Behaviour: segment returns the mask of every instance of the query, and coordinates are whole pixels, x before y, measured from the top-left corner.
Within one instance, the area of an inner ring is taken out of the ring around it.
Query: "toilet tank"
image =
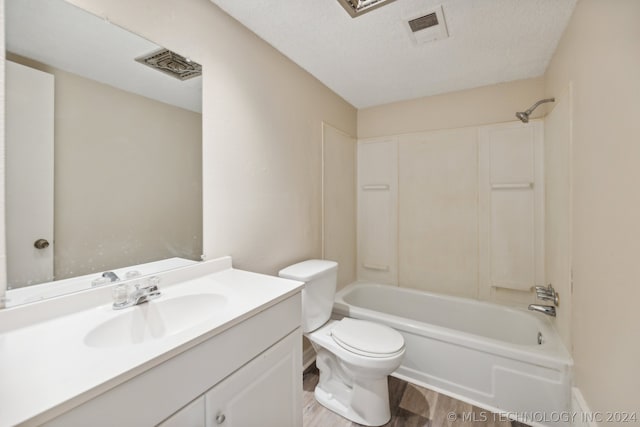
[[[330,317],[332,310],[336,288],[337,278],[337,269],[338,265],[335,261],[321,260],[308,260],[287,267],[279,272],[279,277],[305,282],[305,285],[302,291],[302,327],[304,333],[313,331],[327,322]]]

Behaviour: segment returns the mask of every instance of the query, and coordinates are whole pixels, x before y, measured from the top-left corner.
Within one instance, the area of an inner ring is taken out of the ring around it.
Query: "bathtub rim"
[[[389,285],[366,281],[357,281],[348,285],[336,293],[334,300],[333,315],[337,317],[351,317],[374,321],[379,321],[401,331],[456,344],[467,348],[478,349],[484,352],[562,371],[573,368],[573,359],[565,347],[556,329],[548,318],[542,318],[524,309],[506,306],[484,301]],[[477,304],[526,316],[535,320],[539,326],[545,341],[540,345],[533,345],[517,344],[454,329],[410,319],[349,304],[344,299],[345,295],[353,290],[367,287],[392,289],[396,292],[432,297]]]

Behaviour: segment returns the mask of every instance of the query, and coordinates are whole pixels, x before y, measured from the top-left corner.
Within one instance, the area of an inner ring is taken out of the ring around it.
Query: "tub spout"
[[[529,304],[528,309],[532,311],[536,311],[553,317],[556,317],[556,310],[554,306],[547,305]]]

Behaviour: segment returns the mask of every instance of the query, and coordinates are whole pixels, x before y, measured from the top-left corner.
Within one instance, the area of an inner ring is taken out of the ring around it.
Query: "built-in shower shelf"
[[[384,271],[389,271],[389,267],[390,268],[388,265],[384,265],[372,264],[365,263],[361,265],[363,266],[363,268],[371,270]]]
[[[524,189],[531,189],[535,186],[533,182],[524,182],[522,183],[497,183],[491,184],[491,189],[498,190]]]
[[[385,184],[381,184],[377,185],[364,185],[360,188],[365,191],[388,191],[390,188],[390,186]]]

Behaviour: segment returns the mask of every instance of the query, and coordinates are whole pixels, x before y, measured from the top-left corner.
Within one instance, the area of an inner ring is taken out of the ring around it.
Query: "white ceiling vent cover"
[[[447,38],[449,36],[444,18],[442,6],[440,5],[433,9],[410,13],[404,13],[403,17],[405,21],[405,25],[412,40],[416,43],[424,43]]]

